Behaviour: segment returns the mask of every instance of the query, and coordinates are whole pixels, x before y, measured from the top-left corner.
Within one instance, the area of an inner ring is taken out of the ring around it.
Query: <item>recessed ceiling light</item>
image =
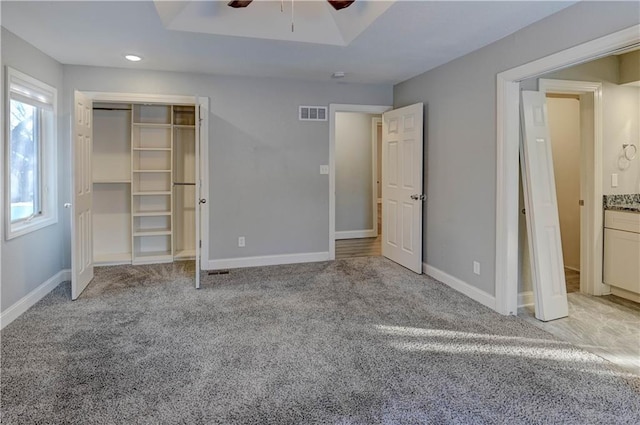
[[[332,74],[332,78],[344,78],[345,76],[345,72],[341,71],[337,71]]]
[[[125,58],[130,61],[135,62],[140,61],[143,59],[139,56],[130,54],[126,54],[128,55],[125,55]]]

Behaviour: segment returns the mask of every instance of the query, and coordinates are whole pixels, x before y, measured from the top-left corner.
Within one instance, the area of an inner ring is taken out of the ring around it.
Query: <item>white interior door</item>
[[[545,321],[557,319],[568,315],[568,308],[556,194],[551,142],[549,134],[547,109],[545,94],[540,92],[523,91],[521,112],[522,118],[522,145],[520,150],[529,244],[536,318]]]
[[[92,215],[92,100],[76,90],[74,99],[73,136],[73,186],[74,194],[72,208],[72,299],[76,300],[93,278],[94,274],[93,257]]]
[[[195,285],[196,289],[200,289],[201,259],[201,246],[202,242],[201,237],[201,213],[200,209],[202,204],[202,180],[200,171],[201,169],[201,140],[200,133],[202,128],[201,123],[201,111],[199,103],[196,101],[195,108],[196,125],[195,138],[195,195],[194,199],[195,205],[195,273]]]
[[[383,205],[382,224],[382,255],[417,273],[422,273],[422,216],[424,198],[423,191],[423,104],[419,103],[383,113],[382,170],[382,201]]]

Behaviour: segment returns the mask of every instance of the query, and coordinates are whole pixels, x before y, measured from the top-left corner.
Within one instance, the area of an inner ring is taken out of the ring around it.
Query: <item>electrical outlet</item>
[[[245,247],[245,238],[244,236],[240,236],[239,238],[238,236],[238,247]]]
[[[473,264],[473,270],[474,274],[479,275],[480,275],[480,263],[478,261],[474,261]]]
[[[320,168],[320,174],[325,175],[329,174],[329,166],[327,165],[321,165]]]

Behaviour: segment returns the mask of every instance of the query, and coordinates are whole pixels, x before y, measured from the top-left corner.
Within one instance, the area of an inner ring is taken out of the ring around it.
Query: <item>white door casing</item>
[[[520,82],[525,80],[543,75],[572,65],[576,65],[626,49],[639,44],[640,23],[630,27],[586,42],[501,72],[496,77],[496,119],[497,129],[496,142],[497,146],[496,155],[496,265],[496,287],[495,291],[496,303],[496,311],[502,314],[517,315],[518,301],[518,243],[519,191],[518,187],[520,131]]]
[[[201,245],[202,241],[200,229],[200,222],[201,216],[200,212],[201,200],[203,198],[202,189],[202,180],[200,174],[201,164],[200,153],[200,143],[201,139],[200,134],[201,128],[201,111],[199,103],[195,103],[195,115],[196,119],[195,123],[196,127],[195,134],[195,184],[196,184],[194,201],[195,203],[195,258],[195,288],[200,289],[201,257]]]
[[[561,241],[553,167],[552,148],[549,133],[546,99],[544,92],[522,91],[522,131],[521,162],[529,244],[536,318],[544,322],[568,316],[568,308]]]
[[[382,255],[417,273],[422,273],[422,215],[424,198],[423,193],[423,103],[412,105],[383,113],[382,172]]]
[[[92,100],[81,92],[76,91],[74,96],[73,135],[72,146],[73,180],[72,229],[72,299],[76,300],[93,278],[94,274],[93,255],[92,204]]]

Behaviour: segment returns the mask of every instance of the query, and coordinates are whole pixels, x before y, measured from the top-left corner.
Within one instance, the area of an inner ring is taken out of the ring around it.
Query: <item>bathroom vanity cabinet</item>
[[[604,283],[610,285],[612,294],[635,301],[640,303],[640,212],[632,211],[605,210],[604,237]]]

